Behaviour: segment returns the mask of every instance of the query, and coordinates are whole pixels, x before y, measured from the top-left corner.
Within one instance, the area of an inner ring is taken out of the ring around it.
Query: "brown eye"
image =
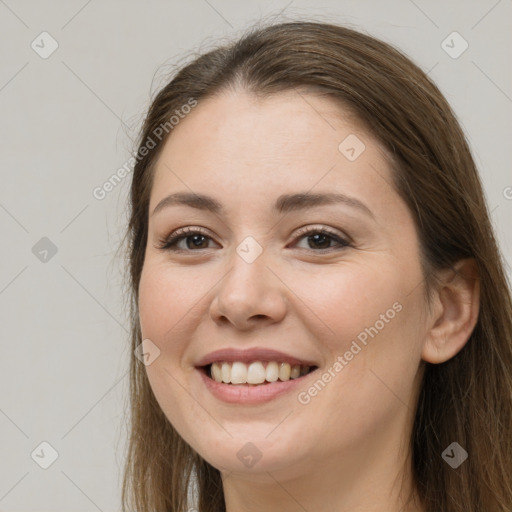
[[[337,247],[330,244],[334,241],[340,249],[351,245],[349,242],[337,234],[330,231],[324,228],[323,229],[313,228],[307,228],[301,231],[296,239],[301,239],[306,238],[308,246],[304,249],[318,251],[334,249]]]
[[[203,232],[195,228],[193,229],[189,228],[185,228],[176,231],[169,236],[161,240],[158,246],[159,249],[179,252],[182,251],[193,251],[197,249],[208,249],[208,241],[212,239]],[[185,247],[181,247],[177,246],[184,240],[185,242]]]

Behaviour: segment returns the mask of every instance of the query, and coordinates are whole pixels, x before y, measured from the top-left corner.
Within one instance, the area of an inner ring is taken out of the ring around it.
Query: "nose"
[[[238,252],[234,251],[229,263],[230,267],[228,271],[217,285],[216,293],[210,307],[210,313],[213,320],[220,325],[231,324],[239,330],[246,331],[262,325],[268,325],[279,322],[284,318],[287,308],[286,285],[277,277],[277,273],[271,266],[265,250],[252,262],[246,261]]]

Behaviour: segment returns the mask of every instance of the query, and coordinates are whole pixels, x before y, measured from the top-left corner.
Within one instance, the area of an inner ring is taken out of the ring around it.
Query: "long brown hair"
[[[238,40],[205,53],[181,68],[153,99],[141,131],[131,187],[130,219],[126,234],[128,257],[132,352],[142,342],[138,316],[138,289],[147,241],[149,200],[155,163],[167,138],[173,131],[168,119],[192,100],[198,102],[227,88],[242,88],[262,97],[292,89],[322,93],[350,109],[388,150],[393,162],[393,187],[406,202],[416,223],[420,244],[427,306],[437,270],[452,267],[459,259],[474,258],[478,269],[480,282],[480,308],[477,324],[463,350],[443,364],[426,363],[418,401],[411,442],[414,481],[426,512],[512,511],[512,309],[510,288],[494,235],[479,176],[464,134],[444,96],[424,72],[398,50],[389,45],[352,29],[323,22],[293,21],[254,27]],[[221,473],[199,456],[176,432],[159,407],[148,382],[144,365],[131,357],[130,431],[123,485],[123,510],[185,512],[196,503],[188,501],[187,492],[192,476],[197,477],[198,512],[225,512]],[[469,453],[469,458],[455,471],[442,458],[441,453],[455,440]],[[150,138],[156,146],[149,151],[140,151]]]

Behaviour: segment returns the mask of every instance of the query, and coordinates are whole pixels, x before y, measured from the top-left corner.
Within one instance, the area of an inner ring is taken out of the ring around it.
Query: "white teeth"
[[[269,382],[274,382],[278,380],[279,376],[279,370],[278,363],[273,361],[267,364],[266,371],[266,375],[265,380]]]
[[[291,365],[287,363],[272,361],[266,363],[259,361],[252,362],[248,365],[242,362],[216,362],[211,365],[211,377],[214,381],[235,384],[260,384],[268,382],[285,381],[297,378],[308,373],[310,369],[310,366],[300,365]]]
[[[221,368],[222,382],[229,383],[231,382],[231,366],[228,362],[223,362]]]
[[[246,382],[250,384],[260,384],[265,382],[266,374],[265,368],[261,362],[254,362],[249,365],[247,372],[247,378]],[[233,367],[236,364],[244,364],[242,363],[233,363]]]
[[[234,362],[231,367],[231,378],[229,382],[233,384],[239,384],[247,382],[248,372],[246,365],[240,362]]]
[[[214,363],[211,368],[211,372],[212,376],[213,379],[218,382],[222,382],[222,372],[221,367],[219,363]]]
[[[282,381],[286,381],[290,379],[291,373],[291,367],[289,363],[280,363],[279,368],[279,379]]]

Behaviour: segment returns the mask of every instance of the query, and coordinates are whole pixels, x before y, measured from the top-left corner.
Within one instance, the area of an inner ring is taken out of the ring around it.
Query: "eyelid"
[[[331,227],[318,224],[309,224],[298,229],[294,235],[293,241],[295,240],[303,235],[313,232],[320,232],[325,233],[331,236],[344,242],[348,245],[354,244],[352,238],[346,233]]]
[[[171,250],[168,246],[172,243],[176,243],[182,239],[186,238],[195,234],[200,234],[204,236],[213,240],[213,238],[206,229],[196,226],[187,226],[185,227],[179,228],[171,232],[170,234],[159,239],[157,247],[158,249],[167,250]],[[174,252],[195,252],[189,250],[173,249]]]
[[[338,247],[331,247],[324,249],[303,249],[313,253],[323,253],[342,249],[354,245],[351,237],[328,226],[310,224],[297,229],[293,236],[292,242],[296,241],[311,233],[313,234],[317,233],[324,234],[333,239],[338,245]],[[186,238],[195,234],[199,234],[215,242],[213,238],[206,229],[198,226],[188,226],[174,230],[171,234],[159,239],[159,243],[155,248],[180,253],[187,253],[200,252],[207,249],[188,250],[190,249],[171,249],[171,247]]]

